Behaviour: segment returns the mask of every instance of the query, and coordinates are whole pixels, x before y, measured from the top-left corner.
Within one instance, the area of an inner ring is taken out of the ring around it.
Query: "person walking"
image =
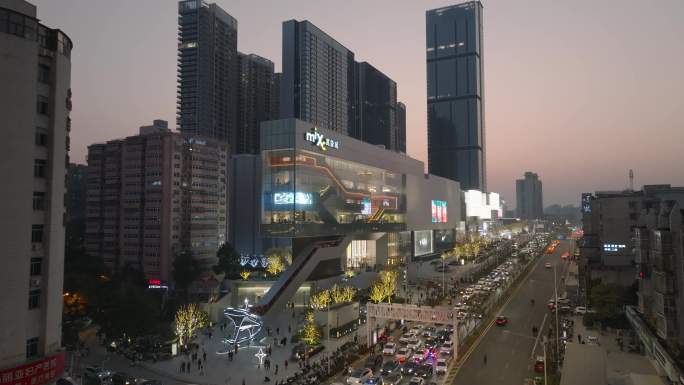
[[[275,370],[274,375],[277,375],[278,374],[279,366],[277,363],[275,366]]]
[[[488,364],[487,363],[487,355],[485,354],[483,358],[484,365]]]
[[[284,363],[284,367],[286,371],[288,368],[288,363],[287,359],[285,359]]]

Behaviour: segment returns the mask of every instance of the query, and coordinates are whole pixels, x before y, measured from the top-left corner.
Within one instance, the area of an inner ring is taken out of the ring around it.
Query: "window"
[[[37,102],[37,111],[39,114],[48,115],[48,111],[49,107],[48,98],[44,96],[40,95],[38,95]]]
[[[50,66],[43,64],[39,64],[38,73],[38,78],[39,82],[49,84],[50,78]]]
[[[33,210],[36,211],[44,211],[45,209],[45,193],[43,192],[33,192]]]
[[[46,129],[38,127],[36,130],[35,137],[35,144],[39,146],[47,146],[47,133]]]
[[[38,348],[39,338],[37,337],[33,337],[35,338],[28,339],[26,343],[26,354],[27,358],[32,358],[38,355]]]
[[[38,258],[34,257],[35,258],[31,258],[30,273],[31,276],[37,276],[41,275],[42,271],[42,258]]]
[[[31,238],[33,243],[42,243],[43,241],[43,236],[44,226],[42,225],[32,225],[32,236]]]
[[[34,177],[41,178],[45,178],[46,176],[46,160],[36,159],[34,161]]]
[[[34,289],[29,291],[29,309],[35,309],[40,307],[40,303],[41,291],[40,289]]]

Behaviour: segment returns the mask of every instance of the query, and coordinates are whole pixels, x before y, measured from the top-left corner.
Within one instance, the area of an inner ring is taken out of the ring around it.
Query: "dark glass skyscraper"
[[[282,74],[280,108],[281,118],[297,118],[337,132],[348,134],[353,115],[352,97],[353,91],[354,53],[308,21],[290,20],[283,22],[282,45]]]
[[[355,74],[354,79],[355,83],[354,108],[354,125],[349,134],[353,137],[375,145],[381,145],[390,150],[399,151],[398,145],[399,141],[397,118],[397,83],[367,62],[355,63]]]
[[[524,173],[524,178],[516,180],[516,206],[517,216],[522,219],[543,219],[543,201],[542,182],[536,173],[530,172],[529,171]]]
[[[239,72],[237,50],[237,21],[217,5],[200,0],[179,1],[178,72],[178,83],[177,122],[178,129],[183,133],[200,134],[229,143],[232,148],[235,141],[237,121],[238,76]]]
[[[239,53],[240,71],[240,80],[238,114],[238,125],[234,147],[236,153],[248,153],[255,154],[259,152],[259,122],[278,119],[279,83],[276,79],[273,62],[255,54],[245,54]]]
[[[406,107],[404,103],[398,101],[397,106],[397,112],[396,116],[397,124],[397,151],[404,153],[406,153]]]
[[[429,173],[459,181],[463,190],[474,189],[486,191],[485,136],[484,122],[482,60],[482,5],[478,0],[465,3],[427,11],[426,16],[426,36],[428,115],[428,151]]]

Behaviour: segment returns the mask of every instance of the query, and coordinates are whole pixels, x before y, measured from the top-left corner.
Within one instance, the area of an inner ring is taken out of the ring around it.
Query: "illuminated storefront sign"
[[[289,192],[285,192],[283,193],[274,193],[273,200],[274,205],[284,205],[297,203],[295,204],[299,205],[311,205],[313,202],[313,197],[312,193],[299,192],[295,193]]]
[[[0,371],[0,377],[2,385],[40,385],[55,382],[61,375],[64,371],[64,353],[60,353],[33,362],[29,364],[3,370]]]
[[[313,127],[310,131],[305,133],[305,140],[310,142],[318,147],[325,152],[329,148],[339,149],[339,141],[327,138],[320,132],[319,132],[317,127]]]
[[[148,282],[148,288],[151,289],[168,289],[168,285],[164,283],[160,280],[156,279],[149,279]]]
[[[605,243],[607,244],[603,244],[603,251],[608,252],[616,252],[627,247],[626,246],[625,244],[609,244]]]
[[[448,223],[447,208],[447,202],[439,200],[431,200],[432,223]]]

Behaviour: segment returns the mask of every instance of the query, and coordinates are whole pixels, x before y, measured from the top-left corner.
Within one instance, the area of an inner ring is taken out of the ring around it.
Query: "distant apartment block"
[[[196,135],[170,132],[165,121],[156,120],[152,126],[141,127],[139,135],[92,145],[88,149],[86,248],[88,253],[102,256],[109,268],[120,269],[128,265],[140,268],[149,279],[171,280],[173,258],[178,252],[190,250],[208,277],[210,269],[216,262],[216,251],[227,239],[227,169],[229,149],[223,142]]]
[[[72,41],[65,33],[42,24],[38,18],[36,6],[23,0],[0,0],[0,115],[2,138],[0,142],[0,241],[2,247],[2,268],[0,272],[0,291],[2,298],[0,313],[0,367],[3,373],[2,382],[12,382],[12,373],[22,373],[22,378],[14,378],[15,383],[22,382],[37,385],[54,382],[61,376],[64,365],[55,366],[53,372],[37,370],[24,376],[23,365],[53,361],[65,362],[61,344],[65,234],[65,168],[69,161],[70,112],[72,107],[70,86]]]
[[[528,220],[539,219],[543,219],[543,195],[542,182],[536,173],[530,172],[525,172],[523,179],[516,180],[516,204],[517,216],[522,219]]]

